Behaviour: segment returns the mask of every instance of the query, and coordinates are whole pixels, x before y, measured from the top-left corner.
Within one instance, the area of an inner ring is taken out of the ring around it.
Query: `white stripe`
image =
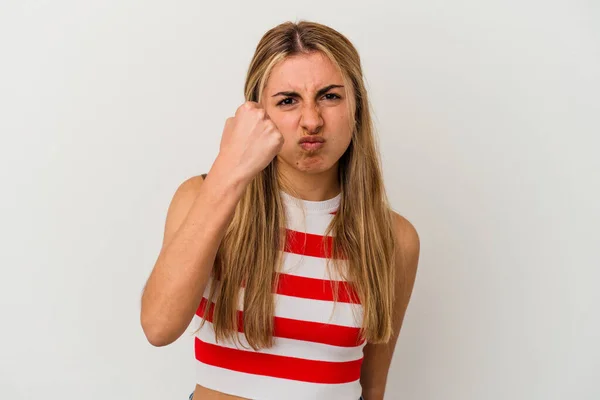
[[[207,320],[201,330],[197,333],[197,337],[204,342],[224,347],[246,351],[311,360],[322,361],[339,362],[354,361],[362,358],[364,343],[355,347],[343,347],[292,339],[275,337],[273,346],[256,351],[252,349],[247,341],[246,336],[242,333],[236,333],[240,343],[231,340],[221,341],[217,342],[215,338],[214,325]],[[194,317],[200,322],[200,317]]]
[[[310,278],[326,280],[340,281],[344,280],[342,276],[337,271],[333,261],[329,261],[329,267],[327,267],[325,259],[306,255],[302,255],[285,252],[281,252],[283,259],[282,268],[281,272],[292,275]],[[344,271],[347,267],[347,260],[339,260],[339,261]],[[330,275],[328,272],[329,268]]]
[[[362,391],[359,380],[353,382],[341,384],[318,384],[244,373],[204,364],[204,363],[196,361],[196,382],[200,385],[224,393],[249,399],[272,400],[350,400],[359,399]]]
[[[358,327],[362,326],[357,322],[362,320],[362,314],[363,310],[360,304],[345,303],[339,302],[334,305],[335,302],[293,297],[275,294],[275,316],[292,319],[352,327]]]
[[[275,308],[274,316],[297,320],[337,325],[351,327],[361,327],[363,315],[363,307],[359,304],[348,303],[318,300],[301,298],[277,294],[274,294]],[[237,310],[243,311],[244,297],[244,289],[240,288]],[[208,296],[210,284],[219,284],[219,281],[211,280],[205,292]]]
[[[286,228],[300,232],[301,232],[319,235],[324,235],[326,229],[334,216],[330,214],[311,214],[309,218],[305,219],[302,214],[301,210],[294,208],[290,208],[286,213]],[[335,234],[332,231],[330,235]]]

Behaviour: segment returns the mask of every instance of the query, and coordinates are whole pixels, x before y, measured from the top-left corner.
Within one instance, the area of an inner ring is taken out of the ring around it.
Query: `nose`
[[[322,127],[324,122],[321,115],[320,111],[316,105],[312,104],[306,104],[302,110],[301,121],[301,125],[304,130],[311,134],[319,133]]]

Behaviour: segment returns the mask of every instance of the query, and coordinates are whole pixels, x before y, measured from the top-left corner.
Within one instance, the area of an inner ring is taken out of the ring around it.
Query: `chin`
[[[308,173],[320,173],[329,170],[334,166],[335,162],[324,155],[317,151],[312,154],[305,152],[298,154],[296,154],[292,157],[288,157],[281,155],[278,156],[278,162],[282,162],[286,164],[290,167],[296,170]]]
[[[301,160],[294,166],[299,170],[308,173],[313,173],[315,174],[327,171],[332,168],[332,164],[323,160],[310,160],[304,159],[306,160]]]

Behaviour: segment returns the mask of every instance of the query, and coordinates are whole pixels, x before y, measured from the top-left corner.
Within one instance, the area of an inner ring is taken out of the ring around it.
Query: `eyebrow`
[[[322,88],[317,91],[316,97],[319,97],[332,89],[337,88],[342,88],[345,86],[341,85],[333,84]],[[299,93],[292,91],[284,91],[274,94],[272,97],[280,96],[281,95],[289,97],[301,97]]]

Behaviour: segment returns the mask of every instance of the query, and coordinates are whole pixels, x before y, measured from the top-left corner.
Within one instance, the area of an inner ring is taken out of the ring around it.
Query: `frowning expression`
[[[277,159],[299,170],[309,172],[321,172],[335,166],[350,144],[352,135],[351,112],[354,102],[352,90],[346,90],[341,74],[329,58],[318,52],[287,57],[273,68],[263,93],[261,103],[286,140]]]

